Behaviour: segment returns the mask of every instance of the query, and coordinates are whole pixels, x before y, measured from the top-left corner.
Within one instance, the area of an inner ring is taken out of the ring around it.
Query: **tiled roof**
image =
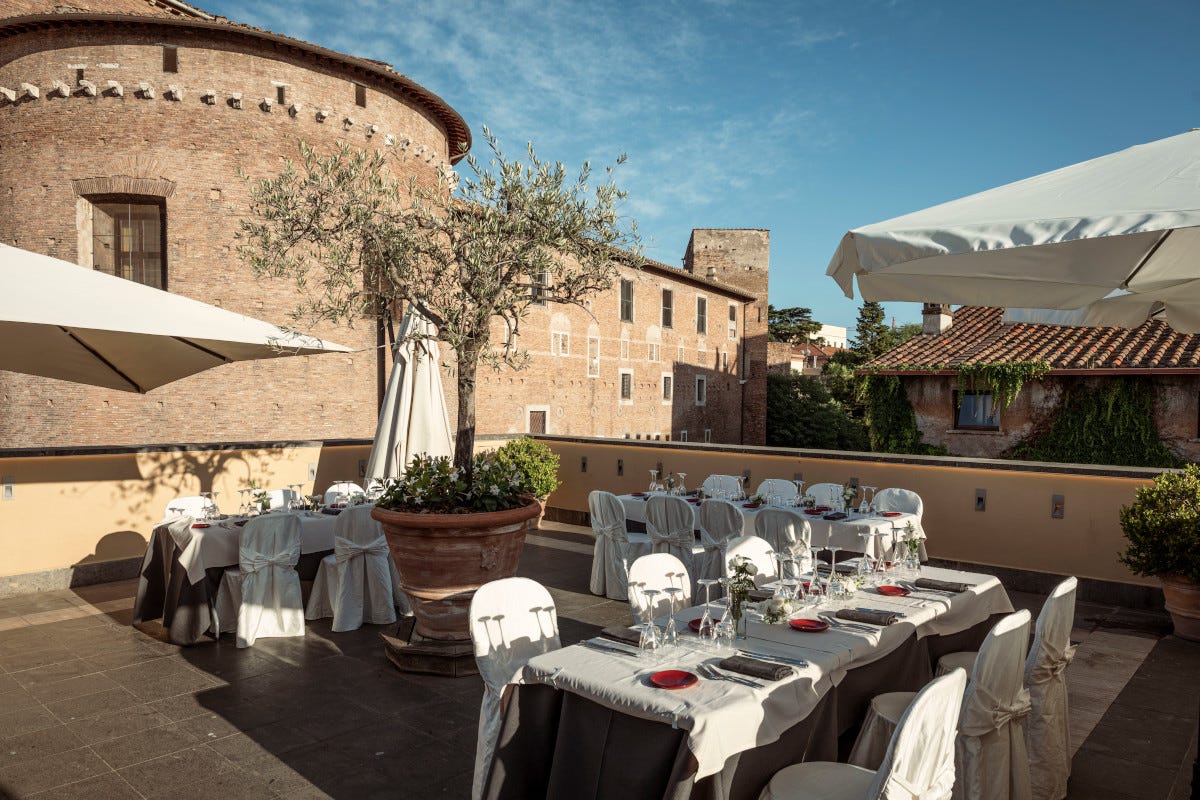
[[[952,368],[962,364],[983,363],[1046,361],[1053,371],[1112,369],[1129,370],[1200,369],[1200,336],[1177,333],[1162,321],[1147,322],[1135,328],[1106,327],[1096,328],[1001,322],[1003,309],[995,307],[964,306],[954,311],[951,328],[941,335],[917,335],[865,365],[866,369],[923,369]]]
[[[157,16],[179,16],[206,19],[213,17],[190,3],[186,3],[179,0],[0,0],[0,18],[38,14],[61,13],[99,12],[111,14],[123,14]]]

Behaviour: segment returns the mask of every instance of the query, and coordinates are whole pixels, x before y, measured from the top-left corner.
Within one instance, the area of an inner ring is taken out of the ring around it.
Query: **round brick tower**
[[[461,117],[438,97],[386,66],[213,17],[173,0],[120,0],[116,7],[139,13],[103,14],[76,11],[13,16],[35,3],[0,0],[0,45],[0,241],[147,283],[280,325],[298,301],[290,286],[257,281],[235,252],[235,233],[248,211],[249,188],[239,171],[254,179],[277,175],[302,139],[323,152],[343,141],[355,147],[393,149],[392,168],[397,176],[430,183],[459,156],[470,135]],[[305,331],[360,350],[352,354],[278,359],[223,366],[141,396],[0,371],[0,447],[21,447],[356,438],[372,436],[376,418],[377,340],[371,319],[352,327],[316,326]]]

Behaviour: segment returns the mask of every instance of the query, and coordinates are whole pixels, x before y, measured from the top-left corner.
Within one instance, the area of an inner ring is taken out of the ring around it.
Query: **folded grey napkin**
[[[790,666],[772,663],[743,656],[734,656],[725,658],[717,665],[722,669],[754,677],[773,681],[780,680],[792,674],[794,669]]]
[[[761,601],[769,599],[775,595],[774,591],[762,589],[748,591],[748,598],[752,601]]]
[[[921,588],[958,593],[966,592],[972,585],[961,582],[945,581],[929,578],[920,578],[913,583],[916,587]]]
[[[640,632],[623,626],[611,626],[603,629],[600,634],[601,637],[635,646],[640,646],[641,636]]]
[[[343,509],[337,508],[330,508],[322,508],[322,513],[328,515],[336,515],[340,514]]]
[[[868,623],[874,625],[887,626],[892,624],[900,618],[898,613],[877,610],[857,609],[840,609],[835,616],[839,619],[854,622]]]
[[[833,512],[824,515],[823,519],[833,521],[842,520],[847,518],[847,514],[840,512]]]

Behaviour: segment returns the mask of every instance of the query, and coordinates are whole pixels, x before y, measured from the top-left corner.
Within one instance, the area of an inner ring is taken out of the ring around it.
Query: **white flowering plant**
[[[763,617],[763,621],[768,624],[781,624],[787,621],[792,613],[796,610],[792,601],[787,598],[779,596],[774,596],[758,603],[758,611]]]
[[[736,556],[728,562],[728,576],[726,584],[726,588],[729,598],[729,606],[731,614],[735,619],[740,619],[743,608],[749,597],[749,593],[756,588],[754,577],[758,572],[757,566],[748,558],[743,556]]]
[[[859,491],[857,487],[848,483],[842,487],[842,496],[845,504],[848,506],[852,504],[854,500],[858,495]]]
[[[523,493],[523,478],[517,469],[497,458],[494,450],[474,454],[472,474],[468,477],[460,471],[449,457],[414,456],[401,478],[388,480],[376,505],[385,509],[415,513],[439,514],[492,512],[521,507],[531,503],[533,498]]]

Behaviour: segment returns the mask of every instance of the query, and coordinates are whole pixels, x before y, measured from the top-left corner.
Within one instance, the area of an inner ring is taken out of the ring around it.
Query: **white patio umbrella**
[[[1200,332],[1200,179],[1200,129],[1128,149],[846,233],[827,270],[851,298],[855,278],[864,299],[970,304],[1073,311],[1065,314],[1024,313],[1024,320],[1061,324],[1134,325],[1161,314],[1180,332]]]
[[[271,324],[204,303],[47,256],[0,244],[0,326],[0,340],[6,344],[0,354],[0,369],[139,393],[222,364],[238,361],[330,352],[349,352],[348,348],[312,337],[290,333]]]
[[[451,456],[454,450],[445,398],[439,371],[439,352],[432,324],[410,306],[402,320],[391,371],[380,414],[376,434],[366,468],[366,479],[370,481],[399,477],[413,456],[420,453],[436,456]]]

